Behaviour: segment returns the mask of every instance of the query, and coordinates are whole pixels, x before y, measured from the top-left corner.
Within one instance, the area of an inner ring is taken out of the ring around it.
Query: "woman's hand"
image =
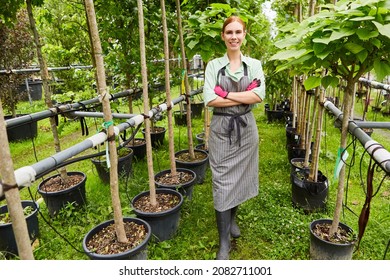
[[[217,85],[216,87],[215,85],[214,91],[217,95],[223,98],[227,98],[227,97],[229,93],[230,92],[225,91],[221,86]]]
[[[257,87],[259,87],[261,85],[261,81],[256,78],[248,85],[248,88],[247,86],[246,91],[250,91]]]

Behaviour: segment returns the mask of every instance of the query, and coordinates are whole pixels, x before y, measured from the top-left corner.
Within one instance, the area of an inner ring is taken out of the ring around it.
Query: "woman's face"
[[[222,39],[225,43],[226,46],[228,50],[239,50],[241,46],[246,34],[241,23],[235,21],[233,22],[232,22],[226,26],[224,31],[222,34]]]

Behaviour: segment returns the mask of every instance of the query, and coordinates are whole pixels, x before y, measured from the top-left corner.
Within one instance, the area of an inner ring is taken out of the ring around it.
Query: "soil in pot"
[[[139,160],[141,160],[145,158],[146,156],[146,140],[142,138],[134,138],[133,140],[129,142],[126,146],[131,148],[133,150],[134,154],[134,159]]]
[[[107,221],[95,227],[84,237],[83,246],[84,251],[91,259],[96,260],[147,260],[147,245],[151,236],[151,229],[149,223],[137,218],[123,218],[126,236],[129,242],[127,243],[121,243],[117,241],[114,220]]]
[[[118,151],[118,174],[119,178],[127,178],[131,172],[132,170],[133,152],[132,148],[126,147],[127,148],[123,148]],[[97,158],[91,159],[98,173],[99,177],[104,183],[109,184],[110,180],[110,171],[107,167],[107,163],[106,158],[105,156]]]
[[[48,209],[50,216],[53,217],[59,213],[59,211],[69,203],[74,203],[75,206],[80,207],[86,205],[86,198],[85,185],[87,177],[84,173],[80,172],[68,172],[68,182],[65,184],[59,174],[54,175],[48,178],[41,182],[38,186],[38,193],[43,197]]]
[[[208,161],[209,159],[207,151],[195,149],[194,151],[195,155],[195,159],[191,159],[190,155],[188,151],[189,150],[182,150],[180,151],[175,153],[175,159],[177,167],[182,168],[184,168],[192,170],[196,173],[197,180],[196,181],[197,184],[202,184],[204,181],[206,170],[208,166]]]
[[[131,203],[134,211],[137,217],[149,223],[151,227],[153,235],[157,238],[158,241],[162,241],[170,239],[176,234],[180,217],[180,211],[184,200],[182,195],[178,191],[164,188],[157,188],[156,193],[157,207],[150,204],[150,192],[148,191],[143,192],[134,197]]]
[[[355,243],[356,243],[356,237],[352,229],[343,223],[339,223],[339,226],[334,236],[329,236],[329,231],[331,226],[332,220],[328,219],[321,219],[313,221],[310,225],[310,258],[313,260],[351,260]]]
[[[18,255],[18,251],[16,242],[13,230],[12,225],[8,212],[8,205],[4,205],[0,207],[0,251],[4,252],[6,256],[11,255]],[[30,239],[32,243],[38,238],[39,234],[39,230],[38,213],[39,207],[37,203],[33,201],[22,201],[22,206],[26,219],[27,226]]]
[[[192,199],[193,188],[196,182],[196,173],[191,170],[183,168],[176,168],[176,176],[172,176],[171,170],[164,170],[160,172],[155,175],[155,183],[156,187],[163,188],[173,189],[179,191],[182,195],[190,200]]]

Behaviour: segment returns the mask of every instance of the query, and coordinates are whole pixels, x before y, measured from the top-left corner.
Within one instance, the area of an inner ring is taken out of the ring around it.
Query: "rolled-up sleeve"
[[[260,86],[253,89],[252,91],[256,94],[263,100],[264,100],[265,96],[265,78],[262,66],[261,61],[256,59],[250,59],[252,60],[250,64],[252,68],[250,72],[251,76],[250,79],[252,80],[256,78],[260,80],[261,82]]]
[[[205,80],[203,90],[203,97],[206,107],[208,103],[216,98],[218,96],[214,93],[214,89],[217,83],[217,77],[215,67],[215,61],[210,61],[207,65],[205,71]]]

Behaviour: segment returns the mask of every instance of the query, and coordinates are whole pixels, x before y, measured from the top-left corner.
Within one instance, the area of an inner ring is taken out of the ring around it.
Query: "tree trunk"
[[[107,162],[110,161],[110,187],[114,216],[115,227],[118,241],[122,243],[127,243],[128,241],[124,228],[122,212],[119,194],[118,177],[117,165],[118,161],[114,129],[109,96],[107,90],[103,56],[98,30],[93,2],[93,0],[85,0],[85,5],[89,22],[93,49],[96,65],[97,86],[99,97],[103,105],[104,123],[106,130],[108,147],[109,157],[107,157]]]
[[[35,20],[33,15],[32,6],[32,0],[26,0],[28,14],[30,25],[34,38],[35,46],[36,44],[37,55],[40,67],[40,72],[43,86],[45,102],[48,108],[52,108],[53,106],[51,99],[51,94],[49,86],[49,74],[46,62],[42,54],[42,46],[41,42],[40,37],[36,28]],[[61,148],[59,138],[56,121],[55,122],[55,117],[49,117],[51,129],[53,136],[54,145],[56,153],[60,152]],[[60,168],[60,173],[61,177],[66,185],[68,181],[68,177],[67,172],[65,167]]]
[[[0,102],[0,141],[1,145],[0,150],[0,176],[2,179],[0,183],[3,187],[8,207],[8,211],[12,220],[12,227],[15,237],[16,243],[18,248],[19,256],[22,260],[33,260],[34,258],[30,242],[27,225],[22,206],[18,187],[16,184],[16,179],[14,173],[13,161],[11,156],[4,118],[4,114],[1,101]],[[8,190],[5,186],[9,186]]]
[[[195,159],[195,158],[192,133],[191,112],[191,101],[189,96],[190,92],[190,86],[188,80],[188,71],[186,60],[185,46],[183,36],[182,24],[181,19],[180,0],[176,0],[176,6],[178,26],[181,50],[182,60],[182,68],[184,72],[184,79],[185,91],[187,106],[186,110],[187,112],[187,129],[188,145],[189,155],[191,159]]]
[[[341,157],[347,145],[348,130],[348,126],[350,117],[354,84],[351,80],[347,81],[346,91],[344,95],[343,106],[343,115],[340,145]],[[333,236],[336,231],[339,224],[342,209],[342,205],[344,196],[344,185],[346,168],[344,163],[340,171],[338,183],[336,203],[332,224],[329,234]]]
[[[164,0],[160,0],[160,2],[162,13],[163,34],[164,40],[164,49],[165,71],[165,82],[166,98],[168,106],[168,124],[169,146],[169,154],[171,170],[171,177],[177,176],[176,165],[174,145],[174,136],[172,116],[172,103],[170,85],[170,77],[169,50],[168,31],[166,17],[165,2]]]
[[[318,106],[317,114],[316,129],[316,138],[314,143],[315,143],[313,150],[312,161],[312,165],[310,170],[309,179],[310,181],[317,182],[318,178],[319,162],[319,158],[321,143],[321,138],[323,119],[324,106]],[[315,103],[316,106],[319,102],[321,104],[323,103],[325,98],[323,89],[317,88],[316,92],[316,96],[318,96],[318,90],[319,92],[319,98],[316,98]]]
[[[145,36],[143,8],[142,0],[137,0],[138,14],[139,26],[140,44],[141,70],[142,76],[143,94],[143,98],[144,114],[148,114],[149,110],[148,105],[148,87],[147,72],[145,44]],[[145,123],[145,133],[147,156],[147,160],[149,180],[150,198],[150,202],[153,207],[157,205],[155,184],[154,181],[154,173],[153,166],[152,151],[150,131],[151,123],[150,118],[146,117],[144,121]]]

